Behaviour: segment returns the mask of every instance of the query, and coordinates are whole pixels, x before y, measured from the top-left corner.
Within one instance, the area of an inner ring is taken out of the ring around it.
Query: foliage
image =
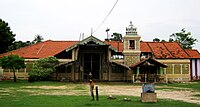
[[[33,39],[32,44],[36,44],[37,43],[42,42],[42,40],[44,40],[42,36],[41,35],[37,35],[34,37],[34,41]]]
[[[12,44],[15,40],[15,34],[12,33],[14,32],[12,32],[10,27],[9,27],[8,23],[7,23],[1,19],[0,20],[0,53],[3,53],[8,51],[8,48],[11,44],[12,46]]]
[[[30,41],[22,42],[24,41],[15,41],[11,46],[10,45],[8,50],[10,51],[18,49],[22,47],[28,46],[32,44],[31,43]]]
[[[60,63],[58,61],[55,57],[49,57],[47,58],[39,59],[33,66],[33,67],[29,73],[28,72],[30,79],[29,77],[30,81],[41,80],[48,80],[51,75],[55,70],[55,66]]]
[[[170,34],[169,42],[176,42],[180,43],[181,46],[185,49],[191,49],[195,43],[196,41],[197,43],[197,39],[196,39],[192,37],[190,32],[186,32],[186,30],[184,29],[182,29],[181,32],[175,33],[174,32],[171,36]],[[166,42],[166,40],[163,40],[159,41],[161,40],[159,38],[155,38],[154,37],[153,42],[162,42]]]
[[[160,39],[159,38],[155,38],[154,37],[153,42],[160,42]]]
[[[154,37],[153,42],[166,42],[163,38],[163,40],[158,39],[160,38],[155,38]]]
[[[186,30],[184,29],[182,29],[181,32],[175,33],[169,36],[172,37],[168,40],[170,41],[174,41],[179,42],[181,46],[185,49],[191,49],[192,47],[195,43],[196,41],[197,43],[197,39],[195,39],[189,35],[191,35],[191,33],[190,32],[186,32]]]
[[[163,40],[160,41],[162,42],[167,42],[167,41],[163,39]]]
[[[24,41],[15,41],[10,47],[9,45],[8,51],[10,51],[18,49],[22,47],[28,46],[34,44],[41,42],[42,42],[43,38],[42,36],[38,35],[37,34],[34,38],[34,39],[31,43],[31,41],[22,42]]]
[[[16,81],[15,69],[25,68],[25,63],[23,58],[22,58],[17,55],[14,55],[12,54],[8,56],[4,56],[4,57],[0,59],[0,63],[2,67],[3,68],[8,69],[12,69],[14,77],[14,82],[16,82]]]
[[[122,41],[123,37],[122,39],[122,34],[118,33],[113,33],[113,35],[110,35],[114,38],[111,38],[111,41]]]

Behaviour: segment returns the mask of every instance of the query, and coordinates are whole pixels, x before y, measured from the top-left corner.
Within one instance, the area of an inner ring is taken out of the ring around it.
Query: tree
[[[16,82],[16,78],[15,71],[16,69],[25,68],[26,67],[25,64],[24,59],[20,57],[17,55],[12,55],[12,54],[8,56],[4,56],[4,57],[0,59],[0,66],[1,64],[2,68],[7,69],[11,69],[13,71],[14,81],[15,82]]]
[[[30,41],[22,42],[24,41],[15,41],[11,46],[10,45],[8,50],[10,51],[18,49],[22,47],[28,46],[32,44],[31,43]]]
[[[159,38],[155,38],[154,37],[153,42],[166,42],[166,40],[162,39],[161,41]]]
[[[43,58],[38,60],[33,66],[32,70],[28,73],[29,75],[29,81],[42,80],[48,80],[52,73],[55,72],[55,66],[59,64],[58,60],[56,59],[58,58],[53,57],[49,57],[47,58]]]
[[[160,41],[162,42],[167,42],[167,41],[163,39],[163,40]]]
[[[186,32],[186,31],[184,28],[180,31],[182,32],[175,33],[169,36],[172,37],[168,40],[170,41],[174,41],[179,42],[181,46],[185,49],[191,49],[192,47],[195,43],[196,41],[197,43],[197,39],[194,39],[191,35],[190,37],[191,33],[192,32]]]
[[[41,42],[43,40],[44,40],[42,36],[38,35],[37,34],[32,42],[32,44],[35,44]]]
[[[24,42],[22,41],[15,41],[12,45],[8,47],[8,51],[10,51],[18,49],[22,47],[28,46],[33,44],[41,42],[43,39],[43,37],[39,35],[37,35],[33,38],[35,39],[31,42],[29,41]]]
[[[154,37],[153,42],[160,42],[160,39],[159,38],[155,38]]]
[[[10,27],[9,27],[8,23],[7,23],[1,19],[0,20],[0,53],[3,53],[8,51],[8,48],[11,44],[12,46],[12,44],[15,40],[15,34],[12,33],[14,32],[12,32]]]
[[[122,41],[123,37],[122,39],[122,34],[118,33],[112,33],[114,34],[110,36],[114,37],[110,39],[113,41]]]

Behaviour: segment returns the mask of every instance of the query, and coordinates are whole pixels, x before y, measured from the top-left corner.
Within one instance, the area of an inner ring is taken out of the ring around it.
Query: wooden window
[[[135,49],[135,40],[130,40],[129,43],[129,49]]]
[[[124,73],[124,71],[122,67],[116,65],[112,65],[112,73]]]
[[[65,66],[61,66],[63,67],[58,67],[60,68],[56,69],[57,71],[55,72],[61,73],[65,73],[66,71],[66,67]]]
[[[181,65],[179,64],[175,64],[174,67],[174,74],[181,74]]]
[[[172,64],[167,64],[168,67],[166,69],[166,74],[172,74],[173,72],[173,68]]]
[[[183,64],[182,67],[182,74],[189,74],[189,64]]]
[[[67,66],[66,69],[67,73],[71,73],[71,69],[72,67],[71,66]]]

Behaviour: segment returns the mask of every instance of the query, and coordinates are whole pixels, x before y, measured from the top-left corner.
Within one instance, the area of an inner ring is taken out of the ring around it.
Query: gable
[[[162,67],[166,68],[167,66],[166,65],[159,62],[154,59],[150,58],[146,58],[148,59],[145,59],[141,61],[130,66],[130,68],[135,68],[143,66],[153,66]]]
[[[93,36],[91,36],[87,37],[86,39],[84,39],[81,41],[73,45],[67,49],[65,50],[68,51],[75,48],[80,45],[93,45],[106,46],[106,45],[110,47],[108,48],[115,51],[117,51],[114,47],[110,46],[109,45],[109,44],[105,43],[107,42],[104,42],[97,38]]]

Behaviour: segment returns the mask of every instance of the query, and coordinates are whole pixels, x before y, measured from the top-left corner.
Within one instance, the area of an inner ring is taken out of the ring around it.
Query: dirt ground
[[[89,84],[75,84],[73,85],[54,86],[29,86],[21,87],[21,90],[17,90],[20,91],[32,93],[31,95],[90,95],[89,86]],[[158,98],[167,99],[180,100],[185,102],[194,103],[200,104],[200,97],[196,97],[193,95],[200,95],[200,93],[189,89],[183,88],[172,87],[166,86],[156,86],[156,88],[161,88],[157,90],[156,89],[157,96]],[[111,85],[99,84],[94,85],[99,87],[99,95],[103,95],[110,96],[110,95],[114,96],[118,95],[131,96],[140,96],[142,91],[142,87],[141,86],[121,85]]]
[[[170,87],[174,89],[170,90],[172,89],[168,89],[156,90],[157,96],[158,98],[171,99],[176,100],[180,100],[185,102],[194,103],[200,104],[200,98],[198,97],[193,96],[199,94],[200,94],[199,92],[197,92],[187,89],[179,89],[175,87]],[[100,94],[103,95],[117,95],[134,96],[138,96],[138,97],[140,96],[142,91],[142,87],[140,86],[104,86],[106,85],[102,86],[100,84],[99,88],[100,86]],[[159,86],[159,88],[163,88],[165,87]]]

